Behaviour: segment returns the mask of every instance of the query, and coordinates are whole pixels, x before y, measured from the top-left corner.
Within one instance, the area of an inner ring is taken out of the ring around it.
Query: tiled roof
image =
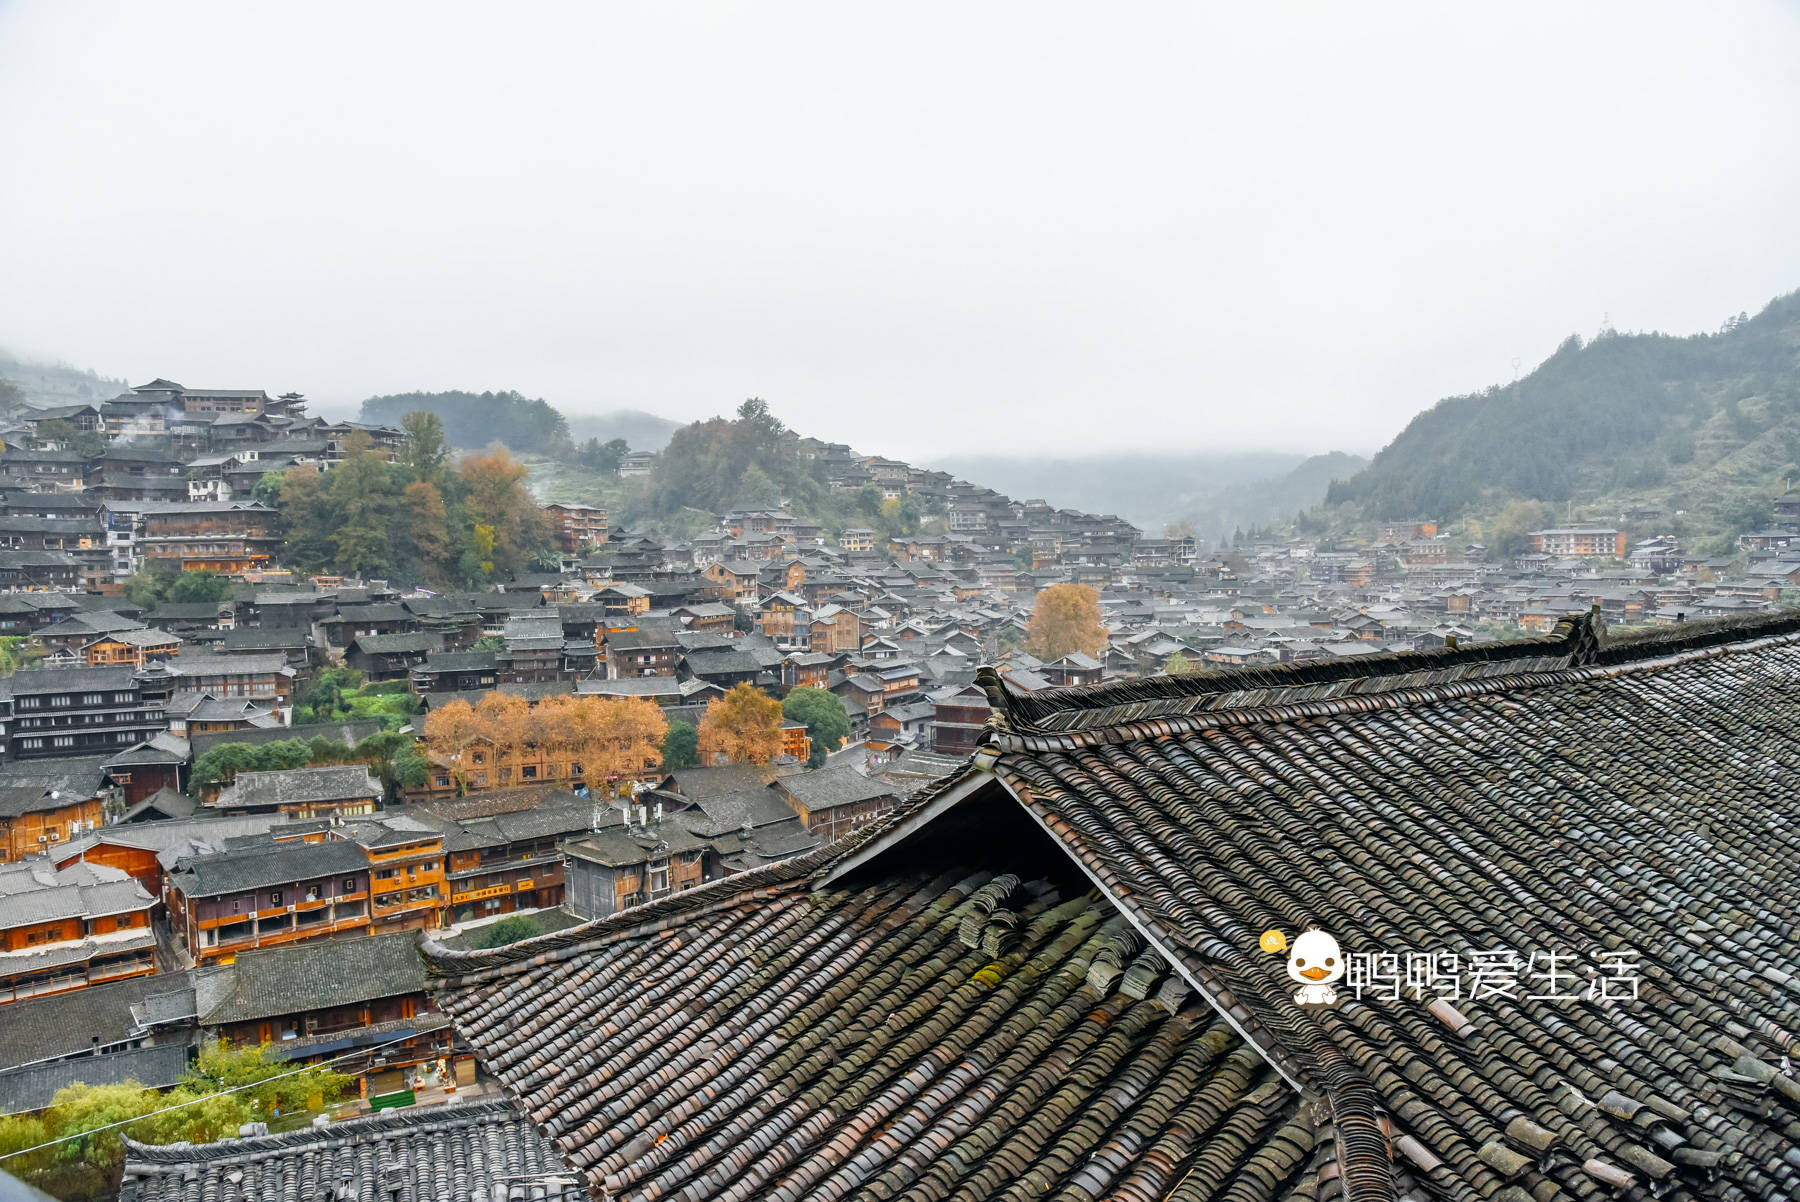
[[[782,792],[814,811],[887,797],[897,797],[891,785],[864,775],[849,765],[825,768],[777,779],[775,786]]]
[[[185,978],[165,974],[136,977],[0,1006],[0,1069],[90,1051],[96,1038],[102,1046],[128,1039],[134,1024],[132,1007],[178,986]]]
[[[214,1026],[421,992],[424,987],[424,973],[414,936],[408,932],[346,939],[320,940],[241,952],[229,970],[233,982],[200,1018],[203,1025]]]
[[[413,1202],[508,1198],[571,1202],[588,1202],[541,1136],[506,1101],[485,1099],[467,1103],[396,1109],[323,1127],[201,1145],[144,1146],[127,1140],[128,1154],[120,1197],[125,1202],[218,1202],[232,1198],[265,1202],[299,1202],[326,1197]]]
[[[851,892],[810,892],[802,872],[819,861],[811,855],[686,895],[682,906],[648,906],[534,942],[535,957],[436,952],[441,970],[468,970],[439,994],[465,1036],[597,1197],[780,1198],[1045,1196],[1061,1187],[1077,1198],[1115,1190],[1129,1197],[1162,1198],[1179,1185],[1238,1184],[1246,1198],[1276,1197],[1259,1179],[1282,1183],[1303,1172],[1315,1139],[1301,1100],[1154,957],[1144,958],[1128,925],[1080,887],[961,869],[896,875]],[[1254,1171],[1240,1153],[1252,1143],[1260,1148]]]
[[[1793,873],[1791,768],[1800,762],[1800,616],[1692,625],[1619,640],[1586,615],[1537,641],[1018,694],[984,674],[997,716],[972,764],[840,844],[504,950],[426,953],[443,1004],[489,1066],[599,1196],[976,1198],[989,1196],[1542,1202],[1617,1196],[1776,1201],[1800,1192],[1800,1087],[1788,1062],[1800,1020],[1800,877]],[[1300,1009],[1283,958],[1259,951],[1264,930],[1331,932],[1348,954],[1558,954],[1579,995],[1619,954],[1629,957],[1638,1000],[1534,1000],[1549,985],[1527,962],[1513,993],[1434,999],[1429,987]]]
[[[227,853],[194,855],[177,861],[170,882],[189,898],[235,893],[258,888],[351,875],[368,870],[368,860],[360,847],[348,841],[333,840],[317,843],[290,841],[232,848]]]
[[[226,788],[216,802],[219,807],[291,805],[379,798],[382,792],[380,784],[363,764],[314,767],[276,771],[240,772],[232,785]]]
[[[189,1049],[185,1041],[114,1050],[97,1055],[50,1061],[0,1072],[0,1114],[8,1115],[32,1112],[50,1106],[57,1092],[75,1084],[102,1085],[132,1081],[155,1088],[167,1088],[180,1082],[189,1067]]]
[[[1511,1183],[1539,1197],[1595,1195],[1615,1179],[1693,1197],[1784,1197],[1800,1183],[1800,1087],[1783,1071],[1800,1010],[1782,967],[1800,960],[1800,879],[1788,872],[1781,829],[1794,810],[1775,766],[1800,758],[1800,725],[1788,707],[1800,684],[1800,618],[1692,626],[1633,641],[1615,640],[1586,615],[1528,643],[1020,694],[983,674],[1002,724],[989,741],[994,773],[1109,895],[1126,898],[1134,917],[1284,1070],[1358,1118],[1341,1124],[1346,1188],[1352,1198],[1393,1196],[1388,1163],[1450,1195],[1491,1195]],[[1580,987],[1602,974],[1611,953],[1632,955],[1643,1000],[1626,1006],[1487,998],[1353,1001],[1312,1015],[1294,1006],[1283,959],[1257,953],[1260,931],[1325,928],[1352,954],[1514,951],[1521,957],[1565,952]]]

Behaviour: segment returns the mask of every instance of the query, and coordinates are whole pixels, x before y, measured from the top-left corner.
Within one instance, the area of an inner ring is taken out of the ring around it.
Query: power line
[[[394,1044],[405,1042],[417,1036],[414,1032],[365,1048],[350,1051],[323,1061],[253,1082],[201,1095],[185,1102],[165,1107],[140,1115],[48,1141],[44,1143],[0,1155],[0,1161],[53,1147],[59,1144],[141,1121],[148,1118],[182,1109],[221,1096],[259,1087],[268,1083],[334,1064],[341,1060],[364,1055]]]

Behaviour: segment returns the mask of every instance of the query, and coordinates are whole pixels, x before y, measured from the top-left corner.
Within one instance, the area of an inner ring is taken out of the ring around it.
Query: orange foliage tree
[[[501,448],[464,457],[457,465],[466,510],[476,524],[477,541],[492,540],[485,550],[477,546],[475,553],[484,573],[505,575],[527,567],[534,548],[548,543],[550,535],[548,521],[525,484],[529,470]]]
[[[746,682],[732,688],[724,697],[710,701],[698,729],[700,758],[703,765],[713,765],[722,760],[728,763],[766,763],[781,751],[783,743],[781,729],[782,711],[781,704]]]
[[[487,748],[496,777],[504,768],[512,781],[522,777],[518,770],[523,762],[541,760],[539,780],[580,779],[594,792],[612,791],[659,768],[662,742],[668,721],[656,705],[644,698],[552,697],[533,707],[520,698],[496,691],[485,694],[475,708],[458,699],[427,715],[423,731],[428,754],[449,766],[460,790],[468,787],[477,746]]]
[[[1075,652],[1082,652],[1098,658],[1104,650],[1108,636],[1102,621],[1098,594],[1086,585],[1065,583],[1051,586],[1038,594],[1027,629],[1027,646],[1032,655],[1042,660],[1051,661]]]

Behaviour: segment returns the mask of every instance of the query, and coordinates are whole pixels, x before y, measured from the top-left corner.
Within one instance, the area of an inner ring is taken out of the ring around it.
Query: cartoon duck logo
[[[1289,978],[1300,986],[1294,995],[1295,1002],[1302,1007],[1323,1007],[1336,1005],[1339,997],[1333,983],[1342,979],[1346,970],[1345,957],[1335,938],[1323,931],[1315,928],[1307,930],[1295,937],[1286,967]]]

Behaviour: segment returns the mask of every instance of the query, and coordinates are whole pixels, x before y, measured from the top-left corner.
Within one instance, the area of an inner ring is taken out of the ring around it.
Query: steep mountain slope
[[[1418,416],[1356,476],[1331,486],[1326,503],[1351,506],[1366,519],[1430,516],[1444,520],[1488,514],[1517,499],[1546,502],[1557,517],[1608,516],[1636,503],[1687,511],[1693,535],[1717,535],[1756,519],[1756,510],[1800,472],[1800,299],[1800,292],[1774,300],[1757,317],[1731,319],[1718,333],[1687,336],[1605,333],[1586,343],[1573,336],[1531,374],[1513,385],[1444,400]]]

